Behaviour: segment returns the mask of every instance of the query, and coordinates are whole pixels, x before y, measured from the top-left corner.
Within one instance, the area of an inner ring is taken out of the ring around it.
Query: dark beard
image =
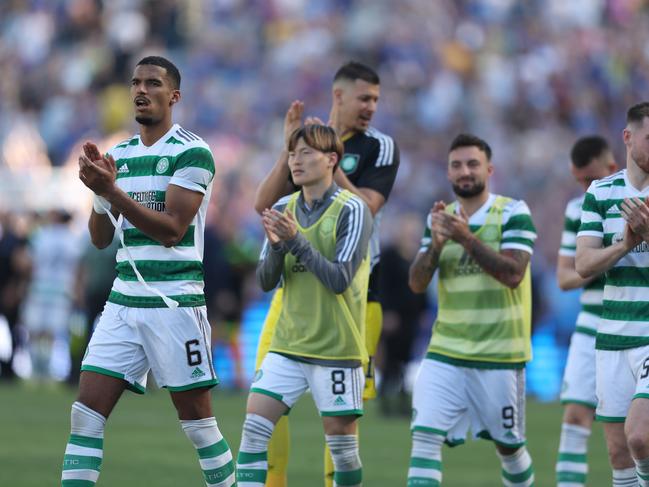
[[[485,182],[479,182],[481,183],[476,182],[474,185],[466,189],[454,184],[452,186],[454,193],[458,196],[464,198],[470,198],[478,195],[484,191],[485,187]]]
[[[146,126],[150,126],[154,124],[155,122],[153,118],[151,117],[136,116],[135,119],[138,124]]]

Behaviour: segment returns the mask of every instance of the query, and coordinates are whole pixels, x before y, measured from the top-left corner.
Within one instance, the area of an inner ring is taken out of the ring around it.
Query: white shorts
[[[413,390],[413,407],[412,430],[426,431],[439,434],[446,437],[446,442],[451,446],[463,443],[470,428],[475,438],[489,439],[505,447],[517,448],[525,444],[525,369],[482,369],[457,366],[431,359],[424,359],[420,366]]]
[[[597,405],[597,398],[595,392],[596,385],[595,372],[595,336],[589,335],[584,333],[576,332],[572,336],[567,359],[560,398],[562,404],[573,403],[580,404],[594,409]]]
[[[290,409],[309,387],[321,416],[341,416],[354,415],[359,416],[363,414],[362,396],[364,385],[364,374],[361,366],[352,368],[324,366],[297,361],[276,353],[270,352],[265,357],[255,375],[250,391],[270,396],[284,403]]]
[[[632,400],[636,398],[649,398],[649,345],[620,351],[596,350],[596,392],[598,400],[596,412],[596,419],[603,422],[624,422],[626,418]]]
[[[177,392],[202,387],[212,387],[218,383],[213,364],[211,349],[211,332],[206,315],[206,307],[150,308],[138,308],[106,303],[83,359],[81,370],[94,372],[122,379],[128,383],[127,387],[135,392],[144,393],[148,371],[152,371],[157,384],[173,392]]]

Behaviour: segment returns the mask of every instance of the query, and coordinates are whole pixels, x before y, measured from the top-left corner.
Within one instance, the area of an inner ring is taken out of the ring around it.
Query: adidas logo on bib
[[[192,373],[191,376],[192,379],[195,379],[200,378],[206,375],[199,367],[196,367]]]
[[[342,396],[338,396],[334,402],[333,405],[336,406],[341,406],[346,405],[346,403]]]
[[[129,169],[126,163],[121,166],[120,167],[117,171],[118,174],[128,173],[129,171]]]

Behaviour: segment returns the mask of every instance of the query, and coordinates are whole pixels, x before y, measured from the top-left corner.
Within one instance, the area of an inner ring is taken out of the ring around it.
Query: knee
[[[642,428],[634,431],[629,431],[627,434],[627,445],[634,458],[644,458],[649,456],[649,437],[646,432]]]
[[[336,436],[347,435],[354,435],[356,430],[355,427],[350,427],[349,425],[339,424],[333,424],[328,426],[326,431],[326,435]]]
[[[211,396],[208,388],[202,388],[179,392],[171,392],[171,398],[180,420],[198,420],[211,417],[213,416],[211,408]]]
[[[324,429],[326,435],[336,436],[345,435],[355,435],[357,427],[357,418],[350,416],[341,416],[339,417],[327,417],[323,422]]]
[[[520,450],[526,448],[524,447],[519,447],[515,448],[507,447],[497,444],[496,445],[496,449],[501,456],[508,457],[512,456],[519,452]]]
[[[584,407],[578,407],[580,408],[570,407],[575,405],[569,405],[565,410],[563,422],[567,424],[578,426],[586,428],[591,428],[593,422],[594,416],[594,412],[592,409]]]
[[[610,445],[609,443],[608,453],[610,464],[614,469],[618,469],[627,468],[632,461],[630,461],[629,454],[627,450],[625,445]]]

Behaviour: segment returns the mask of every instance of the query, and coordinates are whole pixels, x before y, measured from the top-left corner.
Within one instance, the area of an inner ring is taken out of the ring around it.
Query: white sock
[[[247,414],[243,426],[242,438],[237,461],[237,477],[238,487],[264,487],[268,468],[267,454],[268,446],[275,425],[269,420],[259,415],[253,414]]]
[[[196,420],[180,420],[182,428],[196,449],[199,456],[199,460],[207,486],[214,487],[229,487],[236,484],[235,468],[231,452],[227,443],[218,428],[215,417]]]
[[[98,478],[103,456],[103,440],[106,418],[102,415],[79,402],[74,402],[71,409],[71,434],[65,452],[62,474],[62,487],[70,485],[77,485],[83,482],[90,482],[94,485]]]
[[[612,473],[613,487],[634,487],[638,486],[636,471],[634,467],[623,469],[614,469]]]
[[[649,457],[642,459],[634,459],[636,467],[636,471],[638,479],[638,485],[641,487],[649,487]]]
[[[588,439],[591,433],[591,429],[563,422],[562,427],[558,458],[556,466],[556,471],[557,487],[583,487],[586,482],[586,476],[588,471],[587,454]]]
[[[524,446],[517,450],[513,455],[503,455],[497,452],[501,460],[502,470],[502,479],[505,487],[528,487],[534,485],[534,471],[531,457]]]
[[[408,472],[408,486],[414,486],[419,485],[424,486],[428,486],[440,485],[442,480],[442,464],[441,451],[444,440],[443,436],[428,431],[414,430],[412,433],[412,446],[410,464]]]
[[[337,487],[341,485],[352,487],[360,487],[362,483],[362,467],[359,453],[358,440],[357,435],[324,435],[329,448],[334,466],[334,479],[333,486]]]

